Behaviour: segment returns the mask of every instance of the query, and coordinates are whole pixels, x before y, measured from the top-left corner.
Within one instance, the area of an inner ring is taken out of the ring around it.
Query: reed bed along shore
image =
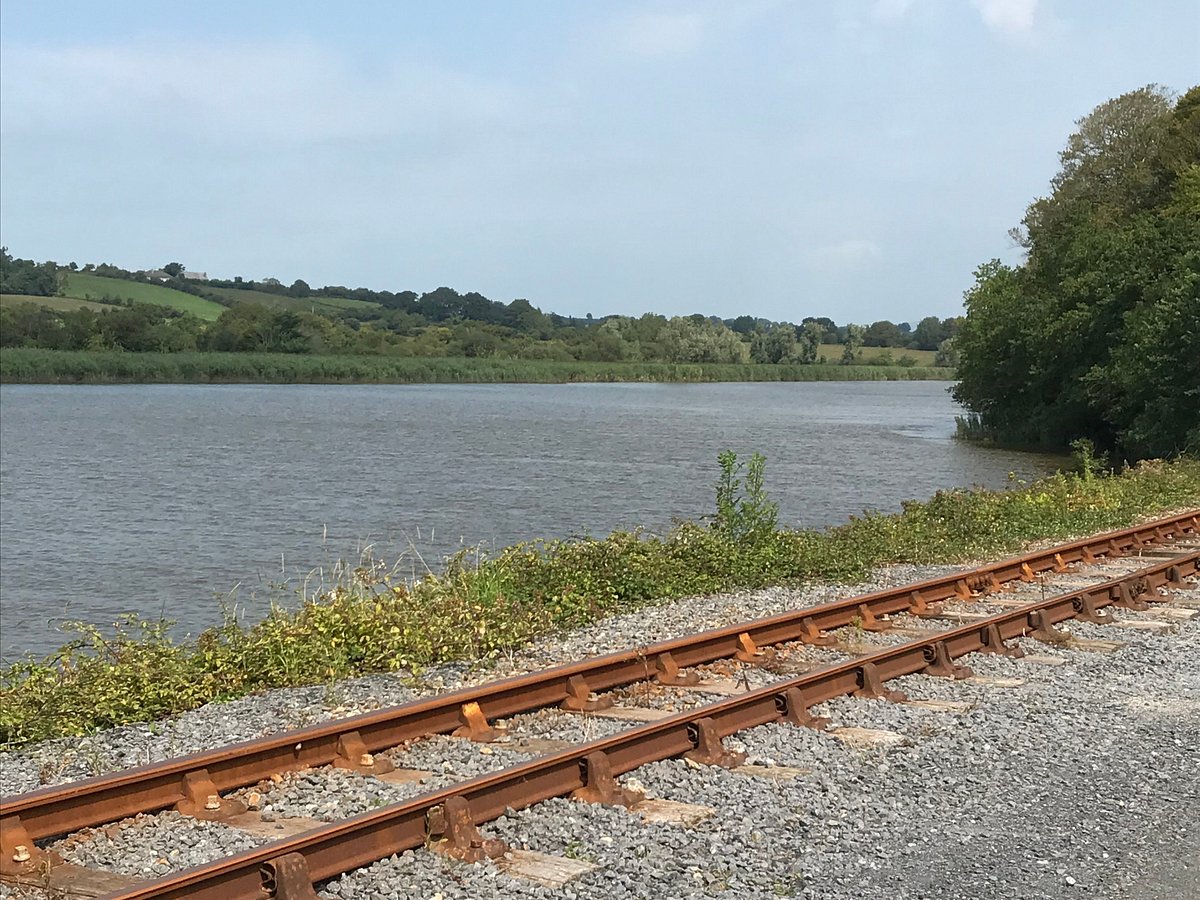
[[[0,383],[100,384],[131,383],[347,383],[561,383],[584,382],[724,382],[954,380],[953,369],[943,367],[821,364],[793,365],[615,362],[611,363],[473,358],[416,358],[412,357],[198,352],[160,353],[128,353],[105,351],[60,351],[11,347],[0,352]]]
[[[707,522],[681,522],[666,533],[616,532],[604,538],[536,542],[485,552],[461,552],[419,581],[396,579],[387,565],[369,562],[345,569],[338,581],[303,597],[283,598],[262,621],[246,624],[233,620],[192,638],[175,636],[170,622],[130,618],[109,629],[74,625],[75,639],[44,659],[24,659],[0,670],[0,744],[12,746],[149,720],[271,688],[319,684],[370,673],[399,672],[418,679],[423,667],[447,661],[483,662],[562,630],[674,598],[803,581],[853,582],[880,565],[951,563],[1007,554],[1035,540],[1058,539],[1120,527],[1165,510],[1200,506],[1200,461],[1147,462],[1115,474],[1061,474],[1003,491],[967,489],[940,492],[927,501],[906,503],[898,514],[869,513],[824,531],[781,529],[763,488],[761,457],[745,467],[730,454],[722,454],[715,515]]]

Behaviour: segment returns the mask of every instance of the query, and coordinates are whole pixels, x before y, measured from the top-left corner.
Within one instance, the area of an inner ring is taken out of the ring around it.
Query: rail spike
[[[805,617],[801,623],[801,632],[799,636],[800,643],[817,646],[831,646],[837,643],[837,638],[827,633],[818,626],[812,617]]]
[[[970,677],[973,673],[968,666],[954,664],[945,641],[940,641],[923,649],[927,664],[922,673],[936,677],[943,677],[961,680]]]
[[[430,849],[463,862],[473,863],[502,856],[507,851],[507,845],[500,839],[484,839],[476,825],[467,800],[460,796],[451,796],[441,805],[432,808],[426,816],[426,834]]]
[[[262,865],[260,872],[264,890],[267,896],[276,900],[318,900],[318,895],[315,890],[310,876],[306,858],[301,853],[293,852],[277,857]]]
[[[369,752],[359,732],[352,731],[340,736],[337,743],[337,751],[333,763],[333,767],[357,771],[374,775],[380,775],[393,771],[395,767],[391,761]]]
[[[1167,585],[1172,588],[1179,589],[1185,588],[1187,584],[1178,565],[1170,567],[1167,571]]]
[[[799,688],[790,688],[775,697],[776,706],[785,721],[792,725],[808,727],[817,730],[824,730],[832,720],[826,717],[814,716],[810,711],[808,702]]]
[[[467,738],[475,742],[486,743],[493,741],[499,736],[500,731],[489,724],[478,702],[472,701],[461,705],[460,710],[460,720],[463,724],[452,732],[452,736]]]
[[[726,749],[716,728],[715,722],[710,718],[702,718],[687,726],[695,748],[684,754],[684,758],[703,765],[713,765],[725,768],[734,768],[744,763],[747,757],[745,753]]]
[[[870,699],[883,699],[900,704],[908,698],[903,692],[887,688],[876,666],[872,663],[864,663],[858,670],[859,688],[854,692],[854,696]]]
[[[572,792],[572,798],[580,801],[610,805],[617,805],[632,808],[645,799],[645,794],[639,791],[623,788],[617,782],[612,772],[611,765],[608,755],[602,752],[595,752],[587,755],[580,763],[584,786]]]
[[[909,594],[909,614],[916,616],[931,616],[940,615],[943,611],[943,604],[939,602],[933,603],[929,603],[920,591],[914,590]]]
[[[1094,596],[1090,593],[1085,592],[1072,599],[1072,606],[1076,613],[1075,617],[1081,621],[1099,625],[1114,624],[1116,620],[1111,613],[1101,610]]]
[[[18,816],[6,816],[0,819],[0,876],[15,877],[31,874],[62,861],[55,853],[39,848],[30,837],[23,824]]]
[[[585,679],[579,675],[569,677],[567,684],[567,695],[560,705],[562,709],[574,712],[592,712],[612,707],[614,702],[612,696],[594,696]]]
[[[981,635],[983,645],[977,652],[990,655],[1002,655],[1012,658],[1021,658],[1025,656],[1025,651],[1017,644],[1007,644],[1004,640],[997,625],[991,624],[984,628]]]
[[[775,662],[778,657],[774,648],[761,648],[757,646],[749,632],[743,632],[738,635],[737,643],[738,647],[735,653],[735,658],[739,661],[752,665],[765,665]]]
[[[1149,604],[1131,591],[1128,582],[1123,581],[1114,588],[1110,589],[1110,598],[1113,606],[1136,611],[1143,611],[1149,609]]]
[[[680,667],[670,652],[663,652],[658,655],[656,661],[656,674],[655,679],[659,684],[673,686],[692,686],[698,684],[701,679],[699,673],[693,669],[684,672]]]
[[[1035,610],[1028,613],[1028,623],[1030,627],[1029,636],[1041,642],[1053,644],[1065,644],[1071,639],[1069,634],[1055,628],[1043,611]]]
[[[247,812],[246,802],[234,798],[222,797],[212,781],[207,768],[185,773],[180,782],[182,797],[175,805],[175,809],[181,814],[199,819],[212,820],[226,819]]]
[[[890,620],[884,619],[877,616],[867,603],[860,603],[857,608],[857,623],[859,627],[868,632],[881,632],[890,630],[893,626]]]

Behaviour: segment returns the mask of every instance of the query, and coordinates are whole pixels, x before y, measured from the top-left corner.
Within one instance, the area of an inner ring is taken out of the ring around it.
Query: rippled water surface
[[[665,526],[675,517],[699,518],[711,512],[716,453],[725,448],[767,454],[767,485],[787,525],[824,526],[868,508],[895,509],[904,498],[924,498],[939,488],[971,484],[1004,486],[1011,471],[1027,477],[1054,468],[1049,458],[965,446],[951,440],[956,407],[941,382],[779,384],[482,386],[4,386],[0,391],[0,646],[5,656],[48,651],[64,640],[54,624],[64,617],[107,623],[126,610],[169,617],[191,632],[219,620],[218,595],[233,590],[251,613],[260,609],[273,583],[323,567],[368,545],[389,558],[416,549],[429,566],[460,545],[609,531],[634,525]]]

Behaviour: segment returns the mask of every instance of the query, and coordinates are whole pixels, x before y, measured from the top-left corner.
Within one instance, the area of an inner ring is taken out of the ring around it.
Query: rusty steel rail
[[[1178,586],[1200,566],[1200,553],[1191,553],[1108,581],[1015,608],[961,627],[822,668],[611,736],[546,756],[221,860],[110,895],[112,900],[144,900],[187,897],[216,900],[273,897],[283,900],[314,896],[311,885],[431,841],[460,858],[477,859],[503,851],[480,837],[475,825],[501,816],[507,809],[522,809],[548,798],[567,795],[610,802],[631,801],[612,779],[647,763],[683,755],[711,764],[737,764],[720,744],[723,737],[763,724],[782,721],[811,725],[810,705],[847,695],[901,698],[883,686],[888,680],[914,674],[961,678],[971,673],[952,661],[972,652],[1020,653],[1004,642],[1023,636],[1058,642],[1068,637],[1053,626],[1074,618],[1099,623],[1112,622],[1109,605],[1144,608],[1141,594],[1167,584]]]
[[[421,737],[458,731],[481,740],[489,737],[488,721],[558,704],[579,711],[595,708],[589,694],[653,678],[665,683],[688,684],[697,679],[678,671],[724,658],[755,659],[761,646],[793,641],[821,644],[833,641],[824,631],[859,623],[871,628],[878,617],[907,612],[923,612],[943,600],[968,597],[1016,580],[1030,581],[1042,572],[1064,570],[1068,564],[1124,555],[1187,534],[1200,533],[1200,510],[1037,551],[967,571],[798,610],[468,688],[388,708],[92,778],[0,799],[0,834],[37,840],[171,806],[192,813],[225,792],[256,783],[276,773],[331,764],[377,773],[385,772],[386,761],[374,759],[373,753]]]

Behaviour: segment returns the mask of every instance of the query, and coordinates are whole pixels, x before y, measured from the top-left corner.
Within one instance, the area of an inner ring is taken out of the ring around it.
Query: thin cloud
[[[871,9],[871,16],[875,21],[886,23],[895,22],[905,17],[914,5],[914,0],[876,0]]]
[[[6,47],[3,54],[4,126],[17,131],[80,127],[81,121],[109,125],[118,122],[154,132],[291,141],[362,140],[400,135],[480,132],[497,126],[513,115],[514,94],[503,86],[428,65],[400,61],[379,72],[365,73],[345,56],[305,43],[210,46],[174,42],[169,48],[142,44],[113,47]]]
[[[645,14],[635,17],[629,24],[625,32],[624,41],[627,49],[639,55],[650,57],[662,56],[685,55],[697,50],[703,42],[706,30],[706,18],[698,13],[680,14]]]
[[[985,25],[991,30],[1010,37],[1027,36],[1033,31],[1038,0],[973,0],[973,4],[979,12]]]
[[[810,248],[804,256],[811,267],[834,270],[850,270],[863,268],[873,264],[881,258],[882,250],[878,243],[865,239],[850,239],[842,241]]]

